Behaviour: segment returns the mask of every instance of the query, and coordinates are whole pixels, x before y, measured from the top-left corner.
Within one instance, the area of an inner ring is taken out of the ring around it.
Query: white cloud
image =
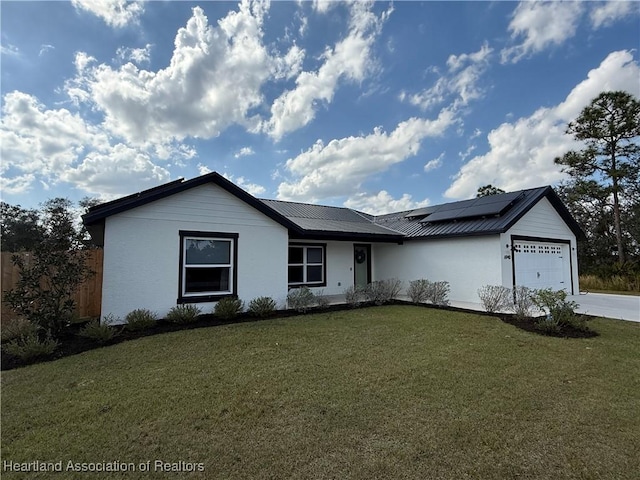
[[[529,55],[537,53],[553,45],[559,45],[569,38],[574,36],[581,16],[583,12],[584,6],[581,2],[538,2],[522,1],[515,10],[508,28],[511,33],[512,41],[521,40],[519,44],[503,49],[501,53],[502,63],[510,62],[515,63]]]
[[[13,56],[20,56],[20,52],[18,48],[11,44],[7,44],[9,45],[0,45],[0,54],[4,55]]]
[[[372,48],[383,24],[392,12],[391,8],[378,17],[371,10],[372,2],[352,2],[351,7],[351,15],[348,35],[338,42],[333,49],[328,48],[323,56],[324,62],[316,72],[303,71],[297,76],[295,89],[284,92],[272,103],[270,120],[262,123],[261,128],[277,141],[285,134],[305,126],[315,118],[318,101],[330,103],[338,84],[342,79],[358,82],[362,81],[373,67]]]
[[[466,160],[472,153],[472,152],[476,150],[476,145],[471,145],[463,152],[459,152],[459,156],[462,161]]]
[[[486,42],[478,51],[470,54],[452,55],[448,58],[447,63],[448,70],[446,74],[439,74],[439,78],[433,86],[417,94],[409,95],[403,92],[400,95],[400,100],[407,100],[411,103],[425,110],[442,103],[453,97],[454,106],[458,107],[468,105],[470,101],[481,98],[484,92],[478,85],[480,79],[488,67],[491,54],[493,51]]]
[[[153,164],[149,154],[142,150],[126,146],[114,140],[101,127],[88,124],[80,116],[65,109],[47,109],[34,97],[25,93],[14,91],[3,96],[2,118],[0,122],[0,150],[2,161],[3,184],[11,191],[26,191],[37,181],[52,185],[61,181],[72,183],[75,187],[91,193],[123,193],[139,189],[140,185],[152,186],[169,180],[168,170]],[[188,150],[182,154],[189,155]]]
[[[137,48],[119,47],[116,53],[117,58],[124,62],[130,61],[139,64],[146,63],[150,63],[150,56],[152,45],[147,43],[144,48]]]
[[[414,201],[411,195],[407,194],[403,194],[401,198],[395,200],[386,190],[382,190],[376,194],[369,195],[364,193],[357,194],[351,197],[344,202],[344,206],[356,210],[371,214],[378,215],[415,209],[427,206],[431,202],[427,199],[420,201]]]
[[[29,191],[35,179],[35,175],[30,173],[16,176],[9,178],[4,175],[0,175],[0,188],[4,194],[18,194],[23,193]]]
[[[200,176],[205,175],[214,171],[205,165],[201,164],[198,164],[197,166],[199,173]]]
[[[46,44],[42,44],[40,48],[39,55],[39,56],[43,56],[45,54],[49,51],[54,49],[56,48],[52,45]]]
[[[427,162],[424,166],[424,172],[428,172],[437,169],[442,166],[443,162],[443,159],[445,155],[445,152],[442,152],[438,157]]]
[[[221,173],[223,177],[232,182],[252,195],[257,196],[262,194],[267,190],[263,186],[249,181],[244,176],[234,177],[233,175],[225,173]]]
[[[236,158],[240,158],[244,156],[249,156],[255,154],[254,150],[250,147],[244,147],[234,154],[235,159]]]
[[[347,196],[357,189],[371,176],[385,171],[391,166],[417,154],[422,140],[426,137],[435,137],[441,135],[454,121],[452,111],[442,110],[437,119],[433,120],[414,118],[401,122],[392,133],[386,133],[380,128],[376,128],[373,133],[362,137],[348,137],[331,141],[326,145],[319,139],[311,148],[286,162],[286,168],[295,178],[281,183],[278,188],[278,199],[313,202],[332,197]]]
[[[629,51],[618,51],[608,55],[599,66],[588,73],[587,78],[575,86],[563,102],[552,108],[540,108],[529,117],[521,118],[512,123],[505,123],[488,133],[489,150],[486,154],[474,157],[460,169],[444,196],[451,198],[469,198],[474,196],[479,186],[492,184],[508,191],[556,183],[563,178],[560,168],[553,163],[554,159],[568,151],[579,146],[573,138],[565,133],[567,123],[575,119],[582,109],[602,91],[617,90],[624,90],[640,97],[640,68]]]
[[[104,64],[84,63],[74,79],[66,84],[67,93],[78,101],[90,100],[94,108],[104,113],[106,129],[134,144],[164,143],[168,140],[182,141],[185,137],[212,138],[232,124],[240,124],[253,130],[259,120],[247,118],[248,111],[263,104],[261,88],[267,80],[287,77],[297,73],[303,53],[296,45],[282,56],[272,55],[263,44],[263,20],[269,4],[244,0],[239,4],[238,11],[231,11],[214,26],[210,26],[202,8],[195,7],[185,27],[179,29],[175,37],[175,47],[168,67],[155,71],[140,69],[130,62],[116,69]]]
[[[611,0],[601,4],[596,4],[590,14],[590,19],[594,28],[607,27],[621,19],[627,18],[635,13],[637,15],[639,11],[637,3],[629,1]]]
[[[87,11],[95,15],[104,20],[106,24],[112,27],[121,28],[133,24],[138,24],[140,16],[144,13],[144,1],[134,1],[130,2],[123,0],[72,0],[72,3],[76,9]]]

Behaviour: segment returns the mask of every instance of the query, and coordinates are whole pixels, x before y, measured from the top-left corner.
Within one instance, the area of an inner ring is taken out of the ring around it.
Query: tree
[[[640,102],[626,91],[602,92],[585,107],[574,122],[569,123],[566,131],[577,139],[584,142],[585,146],[584,150],[567,152],[564,156],[555,159],[555,163],[564,167],[562,171],[569,174],[575,182],[585,183],[591,180],[603,188],[603,193],[611,197],[613,218],[613,225],[619,262],[623,264],[626,260],[624,233],[621,220],[624,208],[632,208],[640,200],[637,195],[637,185],[640,178],[640,146],[637,141],[640,136]]]
[[[55,336],[69,321],[75,309],[75,303],[72,297],[79,286],[94,273],[86,265],[87,252],[84,248],[81,231],[75,225],[71,201],[61,198],[55,198],[44,203],[38,221],[40,235],[34,243],[30,253],[16,254],[12,255],[12,262],[20,269],[20,277],[15,288],[5,292],[4,300],[13,310]]]
[[[42,238],[43,230],[39,222],[39,212],[36,210],[22,208],[20,205],[14,206],[1,201],[0,206],[0,235],[2,239],[1,247],[2,251],[16,252],[22,250],[32,251]]]
[[[481,197],[499,194],[506,193],[505,191],[499,188],[495,187],[490,184],[486,185],[478,188],[476,197]]]

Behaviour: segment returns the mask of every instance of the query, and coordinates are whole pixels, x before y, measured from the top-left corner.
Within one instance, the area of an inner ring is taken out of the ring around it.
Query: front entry
[[[362,245],[354,244],[354,285],[363,287],[371,282],[371,245]]]

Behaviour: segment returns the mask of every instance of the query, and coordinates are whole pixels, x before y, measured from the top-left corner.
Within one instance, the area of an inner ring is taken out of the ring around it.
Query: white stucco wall
[[[326,244],[326,286],[310,288],[315,293],[321,292],[325,295],[335,295],[344,293],[344,290],[354,283],[353,261],[354,249],[354,242],[340,241],[307,241],[291,240],[291,243],[298,243],[303,244],[307,243],[316,244]]]
[[[465,302],[478,302],[477,289],[486,284],[498,285],[502,283],[500,240],[499,234],[490,236],[423,240],[406,240],[403,245],[389,245],[379,244],[374,247],[374,265],[373,274],[374,280],[382,280],[388,278],[398,278],[403,281],[406,289],[410,281],[423,278],[433,281],[448,281],[451,287],[450,300]]]
[[[238,263],[236,267],[238,297],[247,302],[258,296],[270,296],[283,305],[287,292],[287,262],[288,234],[285,228],[216,185],[206,184],[110,217],[106,218],[102,307],[102,315],[112,314],[121,318],[134,309],[147,308],[163,317],[176,304],[179,293],[179,278],[180,230],[238,233]],[[198,303],[203,312],[210,312],[215,303]]]
[[[505,233],[501,235],[502,263],[502,269],[505,287],[513,288],[511,254],[511,235],[539,238],[566,240],[570,241],[569,249],[571,257],[570,265],[573,282],[573,293],[578,294],[579,288],[577,249],[576,237],[548,200],[544,197],[510,229]]]

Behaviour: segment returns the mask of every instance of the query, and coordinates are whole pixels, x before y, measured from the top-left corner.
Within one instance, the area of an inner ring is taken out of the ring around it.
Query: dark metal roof
[[[408,238],[435,238],[465,236],[484,235],[504,233],[510,228],[541,199],[546,197],[576,236],[580,238],[584,238],[584,233],[550,186],[536,188],[502,194],[494,195],[488,203],[496,205],[497,213],[468,217],[469,212],[495,211],[491,209],[476,209],[475,199],[432,206],[417,210],[394,213],[375,217],[375,223],[403,233]],[[438,214],[443,212],[454,212],[448,216]],[[434,222],[429,220],[435,218]]]
[[[372,222],[372,217],[348,208],[316,205],[275,200],[261,199],[263,203],[287,218],[303,230],[309,232],[329,232],[342,234],[346,233],[351,234],[387,236],[394,239],[401,239],[402,234],[387,227]]]
[[[256,198],[217,173],[213,172],[187,181],[180,179],[166,184],[93,207],[82,218],[95,242],[102,246],[104,239],[104,222],[107,217],[207,183],[214,183],[288,229],[291,238],[325,239],[394,242],[415,238],[435,238],[495,234],[505,232],[542,198],[546,197],[578,238],[584,238],[584,233],[550,186],[497,195],[478,203],[476,199],[427,207],[422,209],[375,216],[342,207],[334,207]],[[439,221],[429,222],[429,216],[442,212],[458,212],[455,216],[441,215]],[[497,208],[497,214],[468,218],[467,212],[495,212]]]

